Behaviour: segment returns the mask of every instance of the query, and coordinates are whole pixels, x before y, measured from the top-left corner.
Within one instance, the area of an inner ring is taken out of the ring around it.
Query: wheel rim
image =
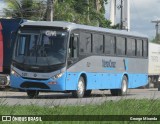
[[[78,90],[79,94],[83,94],[84,90],[84,84],[82,80],[79,80],[78,86]]]
[[[125,92],[126,92],[127,88],[127,84],[126,80],[123,80],[122,85],[122,91]]]

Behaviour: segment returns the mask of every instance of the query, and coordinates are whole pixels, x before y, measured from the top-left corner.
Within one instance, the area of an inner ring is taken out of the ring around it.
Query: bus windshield
[[[20,31],[22,32],[18,34],[18,36],[14,52],[13,56],[13,60],[19,63],[22,63],[28,65],[45,66],[50,65],[54,65],[61,64],[65,63],[66,54],[67,50],[67,32],[63,31],[49,30],[39,30],[37,31]]]

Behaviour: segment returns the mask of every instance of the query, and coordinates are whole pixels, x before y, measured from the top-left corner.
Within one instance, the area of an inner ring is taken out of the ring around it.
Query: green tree
[[[38,0],[40,1],[34,0],[5,0],[8,5],[8,9],[7,7],[4,11],[7,16],[15,17],[19,17],[32,20],[49,20],[49,13],[51,6],[53,9],[53,20],[64,21],[68,21],[77,23],[103,27],[110,27],[111,22],[104,17],[105,11],[105,7],[104,7],[108,0],[53,0],[53,5],[50,5],[51,1],[52,0]]]
[[[156,37],[151,40],[151,42],[155,43],[160,44],[160,35],[159,33]]]
[[[108,20],[106,20],[104,16],[105,12],[104,5],[107,4],[107,0],[56,0],[58,1],[54,2],[54,20],[59,20],[75,22],[77,23],[90,25],[104,27],[110,27],[111,22]]]
[[[5,1],[7,4],[7,8],[4,9],[4,12],[7,17],[22,18],[33,20],[43,20],[44,15],[45,13],[46,7],[44,2],[43,1],[27,0],[5,0]]]

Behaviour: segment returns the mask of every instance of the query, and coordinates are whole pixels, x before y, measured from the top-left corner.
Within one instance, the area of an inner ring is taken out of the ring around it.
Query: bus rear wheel
[[[80,77],[78,83],[77,90],[73,91],[72,92],[73,97],[79,98],[83,98],[85,93],[85,82],[83,77]]]
[[[126,76],[123,76],[122,82],[121,85],[121,89],[111,89],[110,91],[112,96],[122,96],[127,94],[128,84],[128,80]]]
[[[30,99],[35,98],[37,98],[39,94],[39,91],[33,90],[27,90],[27,94]]]

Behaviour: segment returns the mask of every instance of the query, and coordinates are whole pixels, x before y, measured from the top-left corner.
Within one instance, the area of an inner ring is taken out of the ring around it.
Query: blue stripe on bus
[[[98,73],[87,73],[83,72],[79,73],[65,72],[62,77],[56,80],[54,80],[51,78],[47,80],[37,80],[25,79],[21,77],[18,77],[11,75],[11,87],[23,89],[19,86],[24,82],[37,83],[43,83],[47,85],[50,89],[32,88],[29,89],[35,90],[54,91],[59,91],[72,90],[76,90],[77,88],[78,81],[81,74],[85,74],[87,78],[87,85],[86,89],[116,89],[121,88],[121,82],[124,74],[116,74]],[[141,86],[143,86],[147,84],[148,80],[147,74],[128,74],[128,88],[135,88]],[[56,84],[49,85],[48,82],[56,82]],[[27,91],[27,88],[26,89]]]

